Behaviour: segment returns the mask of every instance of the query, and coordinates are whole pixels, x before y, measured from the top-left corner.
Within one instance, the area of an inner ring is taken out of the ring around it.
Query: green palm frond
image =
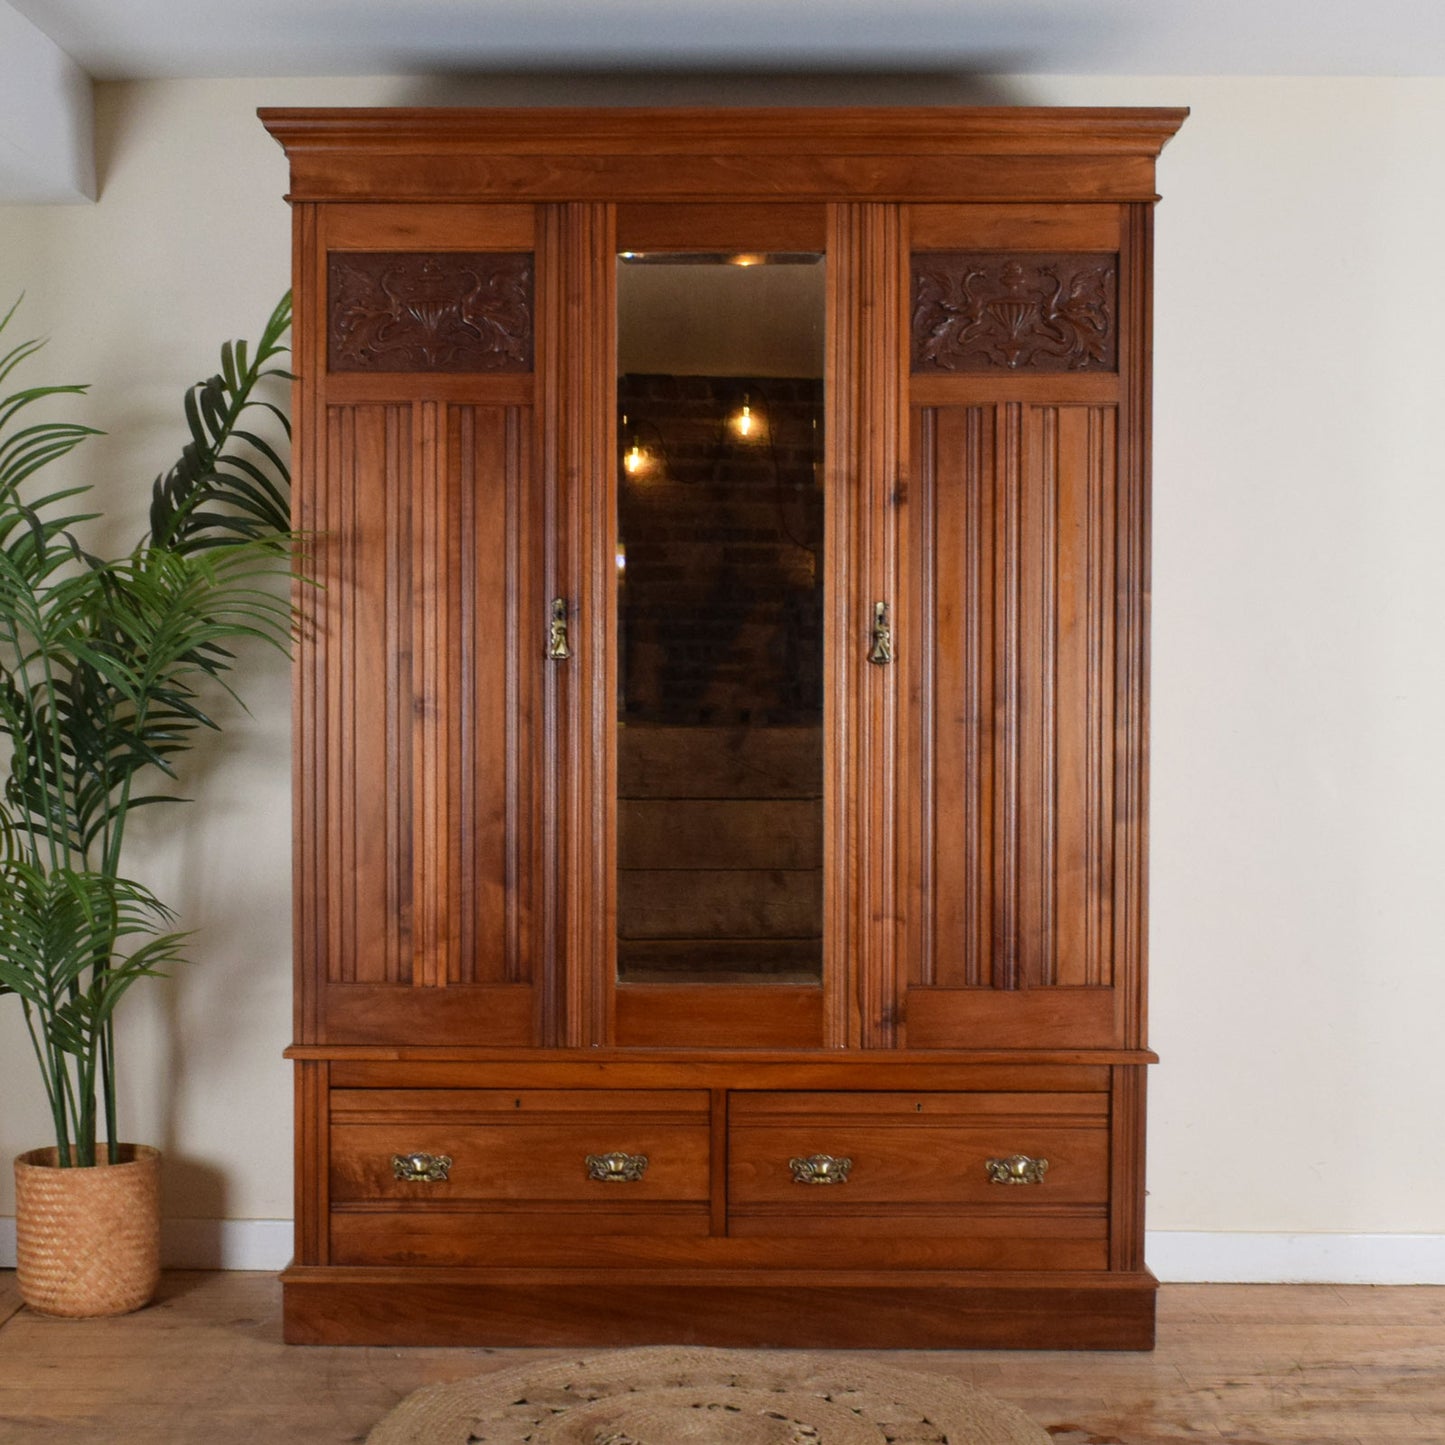
[[[290,420],[279,406],[254,394],[259,383],[269,377],[291,378],[291,373],[273,362],[287,350],[282,341],[291,323],[291,300],[288,292],[269,319],[253,352],[245,342],[227,343],[221,350],[222,371],[192,388],[184,402],[191,440],[174,466],[154,483],[150,520],[151,538],[154,545],[183,553],[288,531],[290,467],[269,440],[247,423],[252,411],[280,426],[289,442]]]
[[[54,385],[28,388],[0,398],[0,500],[8,500],[26,478],[41,467],[62,457],[88,437],[101,434],[95,429],[75,423],[58,421],[38,423],[6,434],[13,421],[26,407],[59,395],[84,394],[89,388],[84,385]],[[44,340],[30,339],[21,342],[0,355],[0,384],[4,383],[14,370],[41,349]],[[4,332],[20,304],[18,299],[0,320],[0,333]]]
[[[98,1092],[104,1096],[107,1136],[115,1142],[112,1022],[116,1007],[134,983],[179,962],[185,935],[169,930],[170,914],[151,894],[119,873],[126,822],[133,809],[179,798],[167,789],[198,732],[217,728],[206,693],[236,697],[229,677],[241,643],[255,639],[286,650],[292,633],[289,471],[282,456],[248,419],[270,417],[290,436],[284,412],[256,388],[286,374],[276,362],[291,315],[288,297],[275,309],[255,350],[240,342],[223,347],[219,375],[188,390],[184,410],[191,438],[180,461],[154,485],[150,536],[127,556],[108,560],[85,551],[78,536],[95,514],[82,510],[83,487],[25,496],[29,479],[96,432],[72,422],[31,421],[30,407],[60,395],[85,393],[82,386],[33,387],[0,396],[0,765],[0,993],[18,996],[49,1098],[61,1158],[94,1162]],[[29,340],[0,353],[0,386],[42,343]]]

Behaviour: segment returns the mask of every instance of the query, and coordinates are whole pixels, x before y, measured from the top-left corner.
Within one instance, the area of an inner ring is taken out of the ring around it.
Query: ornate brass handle
[[[1031,1158],[1022,1153],[1005,1159],[988,1158],[986,1166],[990,1183],[1006,1185],[1042,1184],[1050,1162],[1043,1158]]]
[[[813,1185],[833,1185],[846,1183],[853,1163],[852,1158],[831,1156],[824,1153],[806,1157],[794,1157],[788,1161],[794,1183]]]
[[[568,609],[566,599],[562,597],[557,597],[552,600],[548,633],[547,656],[549,660],[561,661],[570,658],[571,654],[568,638]]]
[[[636,1182],[642,1179],[649,1162],[646,1155],[634,1155],[621,1152],[611,1152],[606,1154],[585,1156],[588,1179],[600,1182]]]
[[[874,618],[868,662],[878,665],[887,665],[893,661],[893,642],[887,602],[879,601],[874,604],[873,614]]]
[[[449,1171],[453,1161],[450,1156],[420,1152],[405,1155],[397,1154],[392,1156],[392,1166],[395,1178],[402,1181],[421,1183],[446,1182],[449,1178]]]

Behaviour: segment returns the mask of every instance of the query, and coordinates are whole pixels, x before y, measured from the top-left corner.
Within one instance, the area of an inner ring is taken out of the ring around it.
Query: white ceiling
[[[198,76],[285,76],[485,71],[525,66],[867,67],[1096,74],[1435,75],[1445,73],[1445,4],[1440,0],[723,0],[711,5],[698,0],[8,0],[94,78],[111,79]]]
[[[716,0],[315,0],[0,0],[0,202],[86,201],[95,195],[91,129],[91,80],[243,76],[406,75],[456,79],[564,71],[581,83],[582,77],[671,76],[673,100],[691,77],[737,75],[739,102],[761,102],[786,75],[863,76],[920,82],[1006,74],[1445,76],[1445,0]]]

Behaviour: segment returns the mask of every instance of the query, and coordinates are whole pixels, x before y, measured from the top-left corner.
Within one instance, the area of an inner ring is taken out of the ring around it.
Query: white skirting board
[[[1309,1234],[1155,1231],[1146,1235],[1146,1256],[1151,1269],[1164,1283],[1322,1283],[1392,1285],[1416,1284],[1445,1285],[1445,1234]],[[163,1222],[162,1263],[174,1268],[280,1271],[290,1262],[294,1246],[290,1220],[234,1220],[170,1219]],[[0,1269],[15,1265],[15,1219],[0,1217]]]
[[[1445,1234],[1318,1234],[1152,1231],[1146,1233],[1146,1261],[1159,1279],[1167,1283],[1327,1283],[1387,1285],[1417,1284],[1445,1285]]]
[[[293,1255],[293,1228],[291,1220],[164,1219],[162,1226],[162,1265],[171,1268],[277,1271],[286,1267]],[[0,1216],[0,1268],[14,1268],[16,1261],[15,1218]]]

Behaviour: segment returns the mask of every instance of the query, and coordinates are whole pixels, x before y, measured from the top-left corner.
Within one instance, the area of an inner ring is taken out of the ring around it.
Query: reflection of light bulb
[[[631,475],[637,475],[644,467],[644,458],[638,440],[634,437],[632,445],[625,458],[624,465],[627,472]]]
[[[748,398],[745,396],[740,415],[737,419],[736,424],[739,434],[744,437],[748,437],[751,433],[753,425]]]
[[[625,543],[619,539],[616,544],[615,549],[615,561],[617,570],[619,574],[625,570],[626,564],[626,552]]]

